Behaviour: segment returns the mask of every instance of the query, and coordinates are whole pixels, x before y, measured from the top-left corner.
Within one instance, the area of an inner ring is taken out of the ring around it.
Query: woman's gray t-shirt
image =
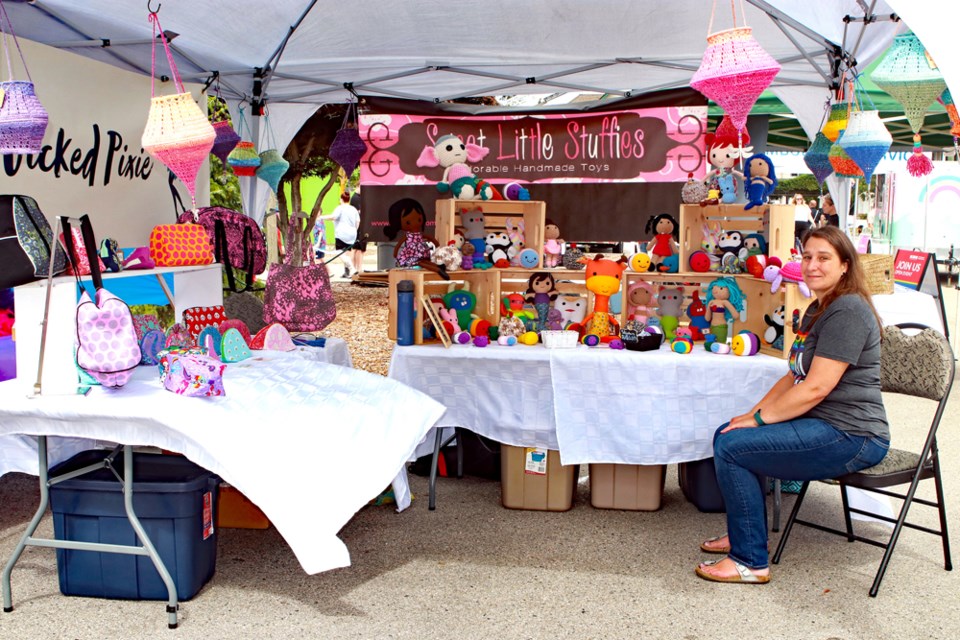
[[[802,382],[810,368],[815,355],[849,364],[834,389],[816,406],[807,412],[804,417],[819,418],[844,431],[860,436],[878,436],[889,441],[889,428],[882,400],[880,378],[880,329],[870,305],[858,294],[846,294],[835,299],[814,322],[813,318],[820,306],[817,300],[808,307],[790,353],[790,367],[798,384]]]

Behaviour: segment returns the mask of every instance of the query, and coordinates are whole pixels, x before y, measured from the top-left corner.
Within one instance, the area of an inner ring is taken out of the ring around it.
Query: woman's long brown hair
[[[836,252],[840,259],[847,267],[847,272],[840,279],[836,286],[820,300],[819,308],[813,318],[815,322],[835,299],[842,295],[854,293],[859,295],[870,307],[877,321],[882,334],[883,322],[872,302],[872,296],[867,287],[865,274],[856,250],[848,236],[838,227],[830,226],[811,228],[802,236],[802,243],[804,247],[810,239],[819,238],[829,243]]]

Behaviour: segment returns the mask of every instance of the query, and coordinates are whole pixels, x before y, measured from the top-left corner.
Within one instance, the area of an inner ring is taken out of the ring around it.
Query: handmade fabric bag
[[[71,253],[71,259],[68,263],[66,269],[66,275],[78,275],[82,276],[91,275],[90,259],[87,253],[83,239],[81,230],[73,226],[70,230],[74,247]],[[107,270],[104,264],[96,252],[97,265],[101,274]],[[61,243],[66,244],[65,239],[65,234],[61,232],[60,239]]]
[[[252,284],[254,275],[262,273],[266,268],[266,245],[263,233],[255,221],[245,214],[222,207],[212,206],[182,213],[177,220],[181,223],[196,223],[204,228],[213,247],[216,261],[248,273],[246,291]]]
[[[309,260],[295,226],[291,226],[292,231],[285,263],[273,265],[267,281],[264,300],[264,323],[269,324],[278,322],[290,331],[321,331],[336,318],[336,307],[325,264],[313,264],[312,256]],[[301,266],[305,260],[310,263],[305,266]]]
[[[54,245],[53,232],[46,218],[33,198],[21,195],[0,195],[0,255],[3,259],[3,266],[0,270],[0,290],[24,284],[38,277],[46,277],[49,273],[51,249]],[[62,247],[57,243],[54,250],[54,274],[62,273],[66,269],[67,263],[66,254]]]
[[[204,349],[196,346],[190,347],[185,347],[175,346],[162,350],[157,353],[157,360],[160,382],[164,384],[173,362],[180,357],[187,355],[207,355]]]
[[[76,356],[78,366],[89,374],[103,386],[120,387],[127,383],[136,367],[140,364],[142,354],[129,307],[120,299],[103,288],[102,276],[95,260],[91,264],[91,274],[95,290],[95,299],[92,300],[77,276],[78,287],[83,290],[77,305],[76,315],[77,345]],[[88,255],[96,255],[96,244],[89,217],[85,215],[80,219],[83,239]],[[68,255],[73,255],[73,233],[65,233]],[[65,230],[70,230],[70,219],[62,216],[61,221]]]
[[[173,357],[170,363],[168,372],[163,381],[164,388],[179,395],[195,397],[222,396],[226,394],[223,385],[222,375],[226,365],[217,359],[197,354],[184,354]]]
[[[256,333],[265,326],[264,317],[264,308],[262,300],[252,292],[248,292],[226,294],[224,298],[224,308],[228,318],[239,320],[245,323],[251,333]]]
[[[149,239],[150,256],[157,266],[186,266],[211,264],[215,261],[212,248],[204,227],[198,224],[170,224],[153,227]]]
[[[183,323],[186,327],[191,337],[196,341],[199,335],[204,328],[208,326],[218,327],[226,318],[223,306],[217,305],[218,306],[198,307],[191,307],[183,311]]]

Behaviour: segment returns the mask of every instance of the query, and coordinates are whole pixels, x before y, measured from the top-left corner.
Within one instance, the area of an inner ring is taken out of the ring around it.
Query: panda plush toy
[[[768,326],[764,333],[764,341],[771,345],[775,349],[783,349],[785,316],[785,305],[780,305],[774,311],[772,315],[764,315],[764,321]]]

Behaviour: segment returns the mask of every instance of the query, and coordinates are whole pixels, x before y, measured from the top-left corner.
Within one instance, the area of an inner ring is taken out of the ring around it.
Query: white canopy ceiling
[[[660,89],[686,87],[703,54],[713,10],[713,31],[733,27],[732,6],[742,24],[744,17],[758,41],[783,67],[771,90],[797,115],[808,134],[818,129],[828,91],[838,72],[854,64],[862,69],[883,52],[905,25],[890,17],[903,14],[941,67],[949,84],[960,87],[960,57],[950,57],[953,36],[937,0],[609,0],[491,0],[467,3],[432,0],[353,0],[347,3],[312,0],[163,0],[158,13],[164,30],[177,34],[171,43],[184,81],[208,83],[219,73],[221,93],[230,103],[267,104],[277,142],[284,147],[319,104],[345,101],[354,95],[408,98],[435,102],[468,96],[586,91],[626,97]],[[151,29],[145,0],[4,0],[18,35],[140,73],[150,73]],[[168,74],[164,60],[159,73]]]

